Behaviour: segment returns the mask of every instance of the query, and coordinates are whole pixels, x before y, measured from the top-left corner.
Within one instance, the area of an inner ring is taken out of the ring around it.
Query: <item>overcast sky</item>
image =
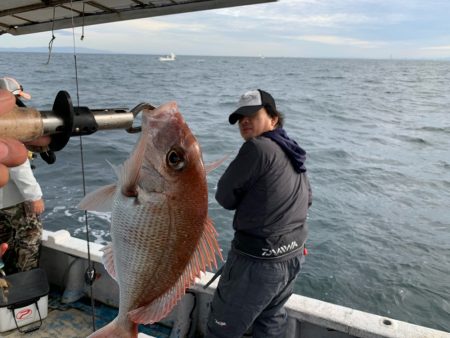
[[[302,57],[410,58],[450,58],[450,0],[281,0],[276,3],[272,3],[151,18],[85,27],[85,40],[80,42],[81,29],[76,29],[76,46],[120,53],[166,54],[173,52],[179,55],[269,56]],[[46,47],[51,37],[51,32],[12,37],[8,34],[0,36],[0,48],[28,47]],[[56,31],[54,46],[59,47],[73,46],[72,29]]]

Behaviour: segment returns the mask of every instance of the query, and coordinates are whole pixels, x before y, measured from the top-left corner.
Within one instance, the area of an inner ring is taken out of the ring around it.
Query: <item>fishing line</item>
[[[93,264],[91,260],[90,247],[90,233],[88,221],[88,215],[85,209],[84,214],[86,234],[87,250],[88,268],[85,275],[85,281],[89,284],[90,288],[90,296],[92,312],[92,323],[93,331],[96,331],[95,320],[95,307],[93,289],[93,282],[95,278],[95,270]],[[71,11],[73,46],[73,50],[75,73],[76,90],[77,100],[77,106],[80,106],[79,92],[78,71],[77,63],[76,44],[75,33],[74,16],[74,12],[72,6],[72,0],[71,1]],[[80,149],[80,153],[82,176],[83,196],[87,195],[86,194],[86,186],[84,164],[84,158],[82,137],[80,133],[79,139]]]

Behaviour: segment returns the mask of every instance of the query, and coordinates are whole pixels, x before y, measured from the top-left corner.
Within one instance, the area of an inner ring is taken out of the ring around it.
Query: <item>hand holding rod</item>
[[[71,99],[69,95],[66,91],[60,91],[57,95],[55,99],[52,111],[39,111],[33,108],[23,108],[17,107],[9,113],[4,115],[0,119],[0,137],[8,137],[17,139],[23,142],[28,142],[45,135],[52,135],[52,140],[48,148],[53,151],[58,151],[64,148],[71,136],[88,135],[100,130],[115,129],[124,129],[131,133],[139,132],[141,127],[133,127],[133,122],[136,115],[141,111],[145,109],[155,109],[152,105],[145,103],[140,104],[130,111],[122,108],[117,108],[99,109],[91,110],[87,107],[73,107]]]

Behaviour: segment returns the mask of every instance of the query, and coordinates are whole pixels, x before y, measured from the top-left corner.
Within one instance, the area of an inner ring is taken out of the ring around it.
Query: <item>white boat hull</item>
[[[170,55],[162,57],[159,57],[159,61],[164,61],[162,62],[169,61],[175,61],[176,59],[176,57],[174,53],[171,53]]]

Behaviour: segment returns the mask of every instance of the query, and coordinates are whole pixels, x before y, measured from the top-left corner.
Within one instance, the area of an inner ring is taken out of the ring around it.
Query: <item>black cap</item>
[[[275,101],[272,96],[268,93],[259,89],[246,92],[240,98],[238,104],[238,109],[232,113],[229,117],[229,123],[234,124],[238,121],[241,116],[250,116],[254,114],[259,110],[264,107],[272,110],[272,112],[276,112],[276,106]]]

